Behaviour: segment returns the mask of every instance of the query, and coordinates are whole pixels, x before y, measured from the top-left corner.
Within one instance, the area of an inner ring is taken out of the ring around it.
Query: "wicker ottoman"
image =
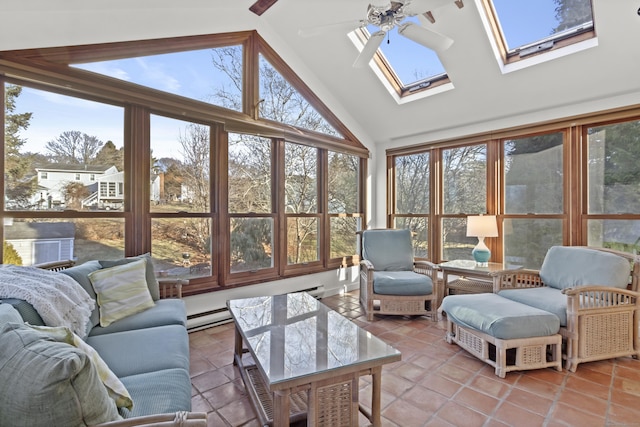
[[[507,372],[513,371],[555,367],[558,371],[562,370],[561,348],[562,338],[559,334],[559,319],[554,314],[492,294],[475,294],[471,295],[452,295],[445,297],[440,310],[447,315],[447,332],[446,339],[448,343],[455,343],[489,365],[494,366],[496,376],[504,378]]]

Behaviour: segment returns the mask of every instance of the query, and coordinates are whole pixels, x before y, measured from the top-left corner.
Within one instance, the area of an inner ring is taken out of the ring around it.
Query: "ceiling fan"
[[[371,2],[368,7],[366,17],[361,20],[332,24],[299,31],[300,36],[307,37],[318,35],[330,29],[341,28],[354,29],[366,27],[370,25],[378,27],[378,31],[372,33],[354,63],[353,67],[360,68],[366,66],[373,57],[389,31],[397,27],[398,34],[437,52],[445,51],[453,44],[453,40],[446,36],[426,28],[412,21],[404,22],[406,18],[421,15],[434,24],[435,20],[433,10],[453,0],[397,0],[393,1],[385,0],[370,0]],[[462,0],[452,1],[461,9],[464,5]]]

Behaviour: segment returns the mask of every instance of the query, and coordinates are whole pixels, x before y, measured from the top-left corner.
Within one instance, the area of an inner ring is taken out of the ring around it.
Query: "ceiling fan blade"
[[[428,12],[429,11],[433,11],[449,3],[453,4],[453,0],[412,0],[402,8],[404,12],[407,16],[413,16]]]
[[[427,29],[413,22],[408,22],[398,26],[398,33],[403,36],[413,41],[437,52],[445,51],[447,49],[453,44],[454,40],[442,34]]]
[[[260,16],[261,15],[265,12],[279,0],[258,0],[251,6],[250,6],[249,10]]]
[[[371,60],[384,39],[386,32],[382,31],[378,31],[370,36],[367,42],[353,64],[353,68],[361,68],[366,66]]]
[[[303,29],[299,29],[298,34],[302,37],[313,37],[324,34],[332,32],[344,31],[345,34],[349,32],[366,24],[363,20],[354,20],[352,21],[348,21],[312,27]]]

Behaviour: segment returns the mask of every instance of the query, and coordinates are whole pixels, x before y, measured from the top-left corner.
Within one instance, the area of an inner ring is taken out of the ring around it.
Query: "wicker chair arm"
[[[587,285],[563,289],[561,292],[567,296],[567,308],[569,312],[582,312],[592,310],[600,310],[613,308],[618,309],[628,306],[630,310],[640,309],[640,293],[628,290],[606,286],[597,286]]]
[[[60,261],[56,261],[44,263],[36,264],[32,265],[34,267],[46,270],[55,271],[60,271],[74,266],[76,261],[70,260],[64,260]]]
[[[503,270],[489,274],[493,277],[493,292],[496,293],[502,290],[509,289],[520,289],[541,287],[546,286],[540,277],[538,270],[521,269],[517,270]]]
[[[174,413],[153,415],[137,417],[116,421],[98,424],[94,427],[131,427],[135,426],[142,427],[207,427],[207,414],[203,412],[191,412],[181,411]]]
[[[374,265],[368,260],[364,259],[360,261],[360,266],[361,270],[368,274],[369,271],[373,272],[375,270]]]
[[[414,270],[417,272],[424,274],[431,275],[434,271],[438,271],[440,268],[438,265],[426,260],[414,260]]]

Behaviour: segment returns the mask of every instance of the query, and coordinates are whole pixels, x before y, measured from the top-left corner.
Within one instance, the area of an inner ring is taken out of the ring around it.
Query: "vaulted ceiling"
[[[484,25],[479,0],[464,0],[465,8],[459,9],[451,2],[437,10],[436,21],[431,28],[454,39],[453,46],[439,55],[454,87],[445,91],[426,91],[422,97],[407,103],[385,89],[372,67],[356,69],[351,65],[359,52],[344,31],[331,32],[315,37],[299,37],[298,30],[332,23],[363,19],[369,0],[280,0],[259,16],[248,9],[256,0],[12,0],[3,0],[0,6],[0,50],[7,50],[136,40],[256,29],[259,33],[312,89],[366,145],[384,147],[422,143],[630,105],[640,104],[640,19],[635,2],[616,0],[593,0],[594,18],[597,37],[590,46],[567,55],[541,55],[528,66],[507,72],[502,70]]]

